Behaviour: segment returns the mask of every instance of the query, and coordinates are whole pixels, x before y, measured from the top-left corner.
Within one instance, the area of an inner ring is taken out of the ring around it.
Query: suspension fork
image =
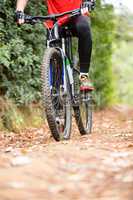
[[[69,79],[71,91],[70,91],[72,99],[74,95],[74,85],[73,70],[73,60],[72,45],[72,37],[70,36],[71,37],[66,37],[64,40],[65,46],[66,62],[66,67]]]
[[[67,88],[66,75],[66,58],[64,53],[63,48],[57,47],[55,48],[60,52],[62,59],[62,65],[64,66],[61,66],[63,70],[62,71],[62,77],[61,77],[63,81],[63,86],[62,84],[64,91],[64,93],[67,93]]]

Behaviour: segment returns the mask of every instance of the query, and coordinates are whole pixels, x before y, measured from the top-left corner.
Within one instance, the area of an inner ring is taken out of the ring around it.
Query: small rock
[[[24,186],[26,186],[24,182],[12,181],[13,182],[9,182],[8,185],[10,188],[18,189],[22,189],[26,187]]]
[[[9,147],[5,149],[5,153],[7,153],[12,152],[13,148],[11,147]]]
[[[11,161],[11,165],[14,166],[18,166],[27,165],[31,163],[31,159],[29,157],[25,156],[18,156],[20,157],[13,158]]]

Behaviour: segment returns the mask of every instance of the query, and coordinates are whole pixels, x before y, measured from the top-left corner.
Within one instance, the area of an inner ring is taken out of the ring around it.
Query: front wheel
[[[53,48],[48,48],[45,53],[41,70],[42,90],[43,104],[47,119],[49,127],[53,136],[56,141],[58,141],[62,139],[69,139],[70,137],[71,128],[72,116],[72,112],[70,100],[70,95],[68,85],[67,73],[65,73],[65,66],[63,66],[63,59],[60,52],[57,49]]]
[[[83,91],[85,92],[81,92],[80,96],[80,100],[79,105],[74,106],[74,113],[76,121],[76,123],[78,127],[79,131],[81,135],[90,134],[92,131],[92,106],[93,108],[92,99],[92,93],[87,91]]]

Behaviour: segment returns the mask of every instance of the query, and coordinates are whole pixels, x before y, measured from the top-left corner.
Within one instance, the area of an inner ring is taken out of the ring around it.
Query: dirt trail
[[[0,133],[0,200],[90,200],[133,200],[133,112],[127,114],[127,112],[119,113],[118,109],[114,110],[107,110],[95,113],[94,120],[93,134],[88,136],[80,136],[75,125],[73,127],[72,140],[57,143],[51,138],[47,127],[45,126],[40,129],[30,129],[19,134],[9,133],[11,134]]]

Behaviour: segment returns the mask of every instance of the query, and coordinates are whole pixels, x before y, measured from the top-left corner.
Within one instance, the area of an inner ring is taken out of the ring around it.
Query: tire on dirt
[[[52,58],[54,58],[61,59],[61,63],[62,61],[61,53],[55,48],[48,48],[45,52],[43,61],[41,69],[41,75],[42,87],[42,91],[43,105],[46,116],[50,130],[51,130],[52,135],[56,141],[60,141],[62,139],[68,139],[70,138],[71,126],[72,116],[71,109],[71,105],[69,99],[67,102],[65,106],[67,106],[67,109],[65,109],[65,121],[64,126],[65,126],[63,134],[61,135],[57,125],[56,116],[56,111],[53,105],[51,94],[50,84],[49,81],[49,77],[50,63]],[[67,95],[69,96],[69,91],[67,91],[68,93]]]
[[[80,133],[82,135],[91,134],[92,130],[92,101],[90,97],[90,100],[89,100],[85,103],[81,100],[80,104],[78,106],[74,106],[74,115],[76,122],[77,125]],[[85,116],[86,119],[84,119],[83,118],[82,113],[83,111],[81,111],[82,109],[82,105],[83,103],[85,107],[84,112],[85,114],[86,118]],[[91,98],[91,92],[89,95],[89,92],[88,94]],[[84,120],[86,121],[86,123],[84,123]],[[87,127],[86,125],[87,124]]]

